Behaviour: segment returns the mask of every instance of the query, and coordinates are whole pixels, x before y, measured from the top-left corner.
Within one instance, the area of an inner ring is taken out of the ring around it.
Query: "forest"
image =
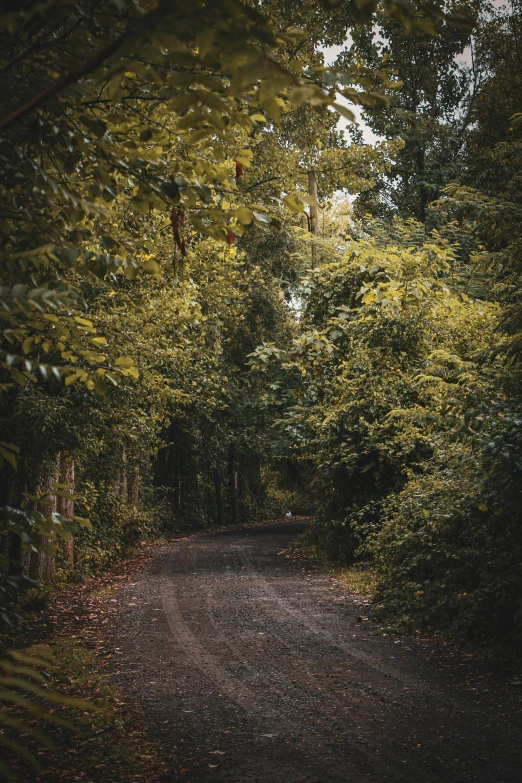
[[[383,625],[405,633],[428,632],[467,646],[518,656],[522,633],[522,4],[478,0],[205,0],[0,0],[0,306],[0,630],[15,662],[2,661],[0,742],[16,759],[0,766],[0,773],[13,780],[17,754],[31,764],[17,708],[35,710],[46,656],[21,652],[27,615],[49,607],[61,589],[98,579],[154,541],[282,519],[286,513],[310,518],[305,541],[327,567],[355,567],[372,578],[374,609]],[[36,690],[15,690],[32,666]]]

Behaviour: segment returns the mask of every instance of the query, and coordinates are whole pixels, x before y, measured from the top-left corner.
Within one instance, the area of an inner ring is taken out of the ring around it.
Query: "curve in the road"
[[[361,603],[318,568],[301,559],[286,558],[284,551],[302,527],[293,523],[186,539],[166,546],[136,583],[126,589],[133,601],[114,634],[130,665],[119,672],[119,685],[142,712],[152,732],[162,744],[171,769],[171,780],[192,783],[292,783],[304,780],[314,783],[453,783],[476,780],[482,783],[516,783],[522,757],[516,738],[521,727],[506,690],[485,689],[483,675],[477,673],[475,681],[460,675],[458,657],[454,669],[429,659],[426,648],[398,638],[373,636],[371,619],[360,623]],[[371,618],[371,609],[363,605],[364,614]]]

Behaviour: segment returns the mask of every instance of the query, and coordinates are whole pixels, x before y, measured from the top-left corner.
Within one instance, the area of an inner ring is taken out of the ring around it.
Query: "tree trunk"
[[[221,477],[219,469],[215,466],[212,470],[212,476],[214,485],[215,495],[216,520],[218,525],[221,525],[223,522],[223,505],[221,483]]]
[[[131,478],[130,483],[129,498],[130,504],[133,509],[137,508],[139,497],[140,466],[138,457],[136,457],[136,461],[131,471]]]
[[[310,206],[310,232],[315,236],[319,236],[319,216],[317,196],[317,174],[315,170],[310,170],[308,173],[309,189],[309,195],[313,198],[315,203]],[[316,268],[320,265],[321,257],[320,247],[312,240],[312,268]]]
[[[27,574],[29,569],[29,554],[22,549],[22,542],[20,537],[10,532],[9,537],[10,541],[9,556],[11,563],[11,568],[14,573],[22,574],[23,573]],[[20,457],[18,460],[17,470],[14,481],[11,486],[11,493],[8,504],[19,507],[23,499],[27,492],[27,464],[25,458]]]
[[[424,186],[420,183],[419,188],[419,219],[421,223],[426,223],[426,212],[428,201],[428,194]],[[425,176],[425,156],[424,151],[421,147],[418,152],[417,157],[417,175],[422,182]]]
[[[10,534],[9,539],[9,549],[10,569],[13,573],[20,574],[23,572],[23,554],[21,546],[22,544],[21,539],[18,535]]]
[[[234,523],[237,522],[238,510],[238,480],[237,463],[234,446],[230,445],[229,447],[228,460],[228,477],[229,493],[230,515],[230,521]]]
[[[127,458],[125,448],[122,448],[121,460],[120,481],[119,495],[126,503],[128,496],[127,466]]]
[[[251,497],[257,501],[261,496],[262,492],[261,469],[261,461],[258,454],[250,454],[248,461],[248,484]]]
[[[53,538],[38,534],[37,539],[38,552],[32,552],[30,557],[29,576],[44,583],[52,581],[55,575],[55,556],[42,550],[42,548],[53,542]],[[51,492],[45,498],[45,504],[38,505],[37,509],[44,517],[51,518],[53,513],[57,512],[57,501],[56,496],[51,493],[53,489],[58,480],[60,464],[59,459],[59,454],[55,459],[46,463],[42,467],[41,476],[38,489],[42,493],[47,491]]]
[[[66,486],[68,492],[72,494],[75,488],[75,469],[74,458],[64,450],[60,457],[60,474],[59,483]],[[74,499],[62,497],[57,499],[57,509],[58,513],[68,519],[72,519],[74,515]],[[74,561],[74,543],[72,533],[65,545],[64,551],[64,555],[67,561],[72,564]]]
[[[127,500],[128,485],[127,478],[127,461],[125,448],[116,447],[114,456],[114,460],[116,467],[115,473],[109,481],[109,485],[114,495],[121,498],[125,501]]]

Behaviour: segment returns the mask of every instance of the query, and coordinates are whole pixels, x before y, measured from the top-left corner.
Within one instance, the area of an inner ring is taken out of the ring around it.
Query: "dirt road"
[[[171,773],[167,780],[191,783],[296,783],[303,780],[312,783],[435,783],[465,781],[513,783],[522,781],[521,718],[516,708],[522,686],[500,682],[456,653],[433,652],[431,644],[396,636],[379,636],[370,608],[313,565],[283,555],[303,525],[297,522],[179,540],[164,547],[137,580],[121,592],[122,612],[112,637],[118,663],[112,677],[161,744]]]

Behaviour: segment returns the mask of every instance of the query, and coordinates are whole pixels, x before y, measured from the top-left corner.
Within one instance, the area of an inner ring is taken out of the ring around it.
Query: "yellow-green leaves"
[[[336,111],[340,113],[340,114],[351,122],[355,122],[355,115],[352,111],[342,104],[336,102],[332,104]]]
[[[282,199],[284,204],[293,212],[298,214],[304,212],[306,203],[304,199],[301,194],[293,193],[286,196]]]
[[[143,271],[149,274],[158,275],[160,271],[160,267],[158,263],[153,258],[149,258],[144,261],[142,265]]]
[[[246,226],[251,224],[254,218],[254,213],[249,209],[245,207],[241,207],[236,209],[234,214],[237,219],[241,224]]]
[[[43,645],[36,645],[22,650],[9,650],[7,658],[0,660],[0,697],[2,704],[0,715],[1,736],[0,743],[4,749],[0,766],[0,771],[4,779],[13,783],[18,780],[14,767],[18,768],[20,760],[28,764],[36,775],[41,769],[40,759],[27,747],[26,738],[31,737],[39,746],[47,751],[56,751],[57,749],[49,734],[36,726],[37,722],[43,724],[58,726],[71,732],[78,730],[71,721],[60,715],[57,707],[73,707],[79,712],[95,712],[99,709],[85,700],[64,695],[58,686],[58,677],[53,684],[53,675],[55,670],[53,653],[50,647]],[[13,758],[17,759],[17,764],[10,765]]]
[[[20,450],[19,447],[14,444],[10,443],[0,442],[0,467],[2,467],[6,461],[14,470],[17,466],[17,456]]]
[[[75,315],[74,319],[77,323],[91,331],[93,330],[93,325],[92,321],[89,320],[82,317],[76,316]]]
[[[243,149],[235,158],[236,162],[241,163],[245,167],[250,167],[252,162],[253,154],[252,150],[248,149]]]
[[[89,380],[89,375],[87,371],[83,370],[78,370],[66,376],[64,383],[66,387],[71,385],[80,380],[86,382]]]
[[[121,356],[116,359],[114,363],[118,367],[120,371],[122,376],[126,376],[131,377],[135,379],[139,378],[139,372],[136,366],[132,357],[125,356]]]
[[[118,357],[115,361],[116,365],[125,369],[127,369],[133,366],[134,362],[132,358],[128,357]]]

